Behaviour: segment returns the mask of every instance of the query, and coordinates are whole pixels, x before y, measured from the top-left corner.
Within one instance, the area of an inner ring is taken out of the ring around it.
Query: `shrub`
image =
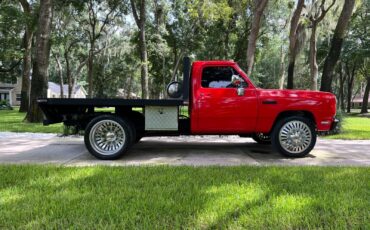
[[[0,100],[0,110],[13,110],[12,106],[10,105],[8,100]]]

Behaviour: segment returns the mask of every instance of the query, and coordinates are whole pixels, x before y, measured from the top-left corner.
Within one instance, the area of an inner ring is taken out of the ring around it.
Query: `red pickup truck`
[[[167,89],[170,98],[161,100],[125,99],[39,99],[38,102],[45,115],[44,125],[62,122],[66,125],[75,127],[79,130],[84,130],[85,145],[91,154],[100,159],[110,160],[119,158],[144,136],[204,135],[238,135],[242,137],[251,137],[259,143],[266,144],[272,144],[277,151],[286,156],[293,157],[304,157],[315,147],[317,131],[328,131],[334,128],[338,121],[335,117],[336,111],[336,98],[332,93],[297,90],[268,90],[256,88],[248,77],[234,61],[198,61],[191,63],[189,58],[185,58],[183,83],[175,82],[169,85]],[[101,112],[95,108],[114,107],[114,112]],[[185,107],[189,109],[187,113],[183,113]]]

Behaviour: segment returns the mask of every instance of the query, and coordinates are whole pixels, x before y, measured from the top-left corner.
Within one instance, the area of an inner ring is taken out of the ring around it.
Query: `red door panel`
[[[198,131],[205,134],[233,134],[253,132],[255,128],[257,113],[257,101],[255,89],[250,89],[246,88],[244,96],[238,96],[236,88],[199,88],[198,93],[199,96],[196,103],[197,105],[198,117],[197,121]]]

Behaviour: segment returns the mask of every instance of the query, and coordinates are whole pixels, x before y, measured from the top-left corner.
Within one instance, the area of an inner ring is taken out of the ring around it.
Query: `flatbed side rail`
[[[38,102],[39,104],[58,105],[79,105],[83,106],[104,107],[129,106],[137,107],[152,106],[179,106],[184,104],[183,100],[175,99],[162,99],[164,100],[158,99],[100,99],[96,98],[86,99],[68,99],[50,98],[45,99],[39,99]]]

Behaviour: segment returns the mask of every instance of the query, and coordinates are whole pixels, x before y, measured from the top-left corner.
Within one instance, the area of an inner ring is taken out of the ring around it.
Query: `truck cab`
[[[144,136],[203,135],[238,135],[242,137],[251,137],[261,144],[272,144],[277,151],[288,157],[302,157],[307,155],[313,148],[316,142],[316,132],[332,130],[338,122],[335,118],[336,108],[336,100],[334,94],[322,92],[299,90],[268,90],[257,88],[239,66],[234,61],[196,61],[191,64],[189,58],[185,58],[183,83],[169,84],[168,93],[172,98],[156,100],[102,99],[39,99],[39,104],[45,115],[45,125],[61,122],[68,125],[84,131],[85,144],[90,153],[100,159],[110,160],[119,158]],[[102,107],[115,107],[113,112],[100,112],[96,109]],[[187,112],[183,113],[185,107]]]
[[[239,68],[237,64],[231,61],[204,61],[202,62],[194,62],[192,67],[191,82],[192,87],[191,94],[192,96],[190,101],[191,127],[192,134],[238,134],[253,133],[256,128],[256,124],[258,113],[258,100],[256,88],[243,71]]]

